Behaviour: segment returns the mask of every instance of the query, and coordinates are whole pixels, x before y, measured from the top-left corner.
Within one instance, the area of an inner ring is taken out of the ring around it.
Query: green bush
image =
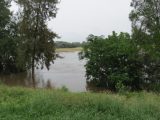
[[[97,87],[105,88],[114,91],[118,91],[123,89],[126,90],[141,90],[143,85],[143,56],[138,52],[140,51],[128,33],[121,33],[118,35],[117,33],[113,32],[114,33],[106,38],[103,36],[98,36],[90,35],[87,40],[88,40],[88,43],[83,47],[83,51],[80,53],[80,57],[87,60],[86,66],[85,64],[86,70],[87,82],[93,84]]]

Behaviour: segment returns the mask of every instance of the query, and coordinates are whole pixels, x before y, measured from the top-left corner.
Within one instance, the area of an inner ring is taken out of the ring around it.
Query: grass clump
[[[34,89],[30,89],[15,87],[10,88],[5,86],[0,85],[0,120],[156,120],[160,119],[160,96],[156,94],[143,92],[139,93],[129,93],[125,95],[100,93],[73,93],[65,92],[62,90],[54,90]]]

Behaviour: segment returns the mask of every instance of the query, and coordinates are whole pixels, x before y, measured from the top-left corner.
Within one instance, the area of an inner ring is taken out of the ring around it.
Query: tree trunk
[[[35,39],[33,43],[33,47],[32,60],[32,77],[33,87],[35,88],[36,87],[35,76],[35,44],[36,36]]]
[[[32,78],[33,86],[35,89],[36,84],[35,86],[35,66],[34,68],[35,62],[34,57],[33,55],[32,62]]]

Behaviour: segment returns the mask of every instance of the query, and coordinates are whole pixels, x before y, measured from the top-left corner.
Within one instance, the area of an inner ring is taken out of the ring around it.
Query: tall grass
[[[116,94],[96,93],[72,93],[66,92],[59,90],[54,90],[34,89],[30,89],[14,87],[10,88],[5,86],[0,85],[0,120],[160,120],[160,96],[156,94],[152,93],[147,93],[143,92],[139,93],[130,93],[123,95]]]

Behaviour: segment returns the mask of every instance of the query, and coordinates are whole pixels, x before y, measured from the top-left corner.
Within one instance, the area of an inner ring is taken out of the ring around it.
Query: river
[[[79,52],[62,52],[58,54],[64,58],[57,58],[51,66],[49,71],[45,68],[41,70],[42,69],[36,69],[35,76],[36,82],[35,86],[38,88],[61,88],[65,86],[69,91],[74,92],[85,92],[86,90],[86,84],[85,71],[84,64],[85,66],[85,61],[83,60],[79,60],[78,53]],[[1,74],[0,78],[4,83],[5,84],[11,86],[17,86],[32,87],[33,85],[30,74],[28,73],[19,73],[21,74],[4,75],[2,76]]]

